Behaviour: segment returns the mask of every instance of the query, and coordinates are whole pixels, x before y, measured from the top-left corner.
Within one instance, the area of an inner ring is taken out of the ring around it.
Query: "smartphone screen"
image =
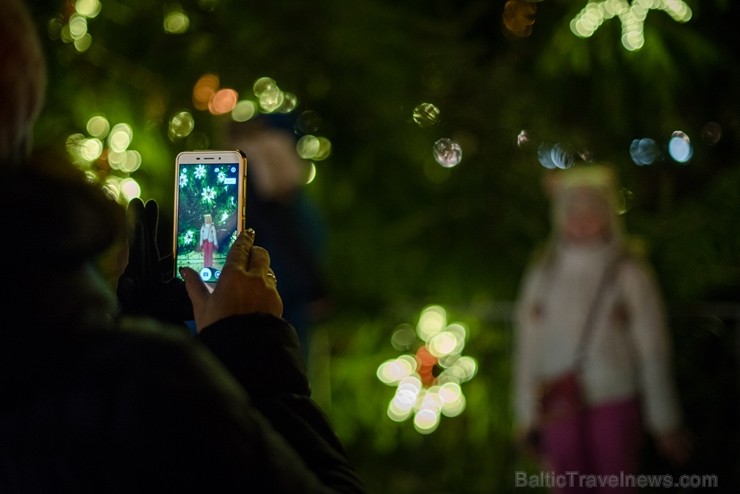
[[[202,280],[208,283],[214,283],[218,281],[228,251],[244,225],[246,198],[246,161],[240,150],[230,151],[191,151],[179,153],[176,160],[175,213],[174,251],[175,255],[175,272],[179,273],[179,267],[190,267],[199,273]]]

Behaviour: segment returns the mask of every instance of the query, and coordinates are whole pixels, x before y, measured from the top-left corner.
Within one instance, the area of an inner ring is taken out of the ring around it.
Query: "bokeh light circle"
[[[79,14],[88,18],[94,18],[100,13],[101,9],[101,5],[99,0],[77,0],[75,3],[75,11]]]
[[[239,100],[232,111],[232,119],[237,122],[245,122],[251,119],[256,115],[257,111],[257,106],[255,102],[250,100]]]
[[[279,112],[284,113],[289,113],[293,111],[297,108],[298,104],[298,98],[295,94],[288,92],[283,92],[283,100],[281,105],[278,109]]]
[[[391,343],[394,349],[401,351],[407,351],[410,349],[417,339],[416,334],[410,325],[400,325],[393,333],[391,337]]]
[[[86,125],[86,129],[88,133],[92,136],[100,139],[104,139],[108,134],[110,130],[110,124],[107,118],[101,115],[95,115],[89,119]]]
[[[128,201],[134,198],[137,198],[141,196],[141,188],[139,184],[134,179],[130,178],[126,178],[121,181],[120,186],[120,191],[124,198]]]
[[[82,140],[80,148],[80,154],[83,159],[90,162],[97,160],[102,154],[104,147],[102,141],[96,138],[90,138]]]
[[[125,151],[124,155],[124,159],[121,168],[122,171],[128,173],[132,173],[139,169],[142,163],[142,156],[138,151],[129,149]]]
[[[648,138],[634,139],[630,146],[630,155],[632,160],[636,165],[641,166],[651,165],[659,159],[660,155],[660,150],[657,144],[653,139]]]
[[[284,92],[277,87],[273,87],[260,93],[258,98],[260,107],[266,112],[269,113],[273,112],[279,109],[283,104],[285,96]]]
[[[634,193],[630,189],[626,188],[620,188],[618,196],[618,203],[616,209],[617,214],[622,215],[626,214],[632,207],[634,200]]]
[[[693,147],[687,134],[681,131],[675,131],[670,138],[668,145],[668,150],[672,159],[679,163],[686,163],[691,160],[693,153]]]
[[[179,139],[187,137],[194,130],[195,122],[193,115],[188,110],[183,110],[173,115],[169,122],[168,133],[171,138],[177,138]]]
[[[83,38],[88,32],[88,28],[87,19],[83,16],[77,14],[73,14],[69,20],[69,35],[72,40],[78,40]]]
[[[433,103],[421,103],[414,108],[412,115],[414,122],[418,125],[423,128],[429,127],[438,124],[440,117],[440,111]]]
[[[211,99],[218,89],[220,85],[220,79],[217,74],[207,73],[200,77],[193,87],[193,103],[196,109],[201,110],[207,110]]]
[[[440,138],[434,143],[433,150],[433,155],[437,163],[443,167],[450,168],[457,166],[462,161],[462,149],[460,145],[452,139],[446,138]]]
[[[260,77],[254,82],[253,87],[253,92],[255,96],[259,98],[263,93],[277,89],[277,85],[274,79],[267,77]]]
[[[163,28],[165,32],[172,34],[181,34],[187,32],[190,24],[190,20],[186,13],[180,8],[174,8],[165,14],[163,24]]]
[[[312,110],[308,110],[301,113],[296,119],[294,126],[295,131],[302,134],[310,134],[318,131],[320,127],[322,119],[318,112]]]
[[[516,143],[517,147],[522,148],[526,147],[532,143],[532,139],[529,132],[523,129],[516,135]]]
[[[414,426],[417,431],[424,434],[428,434],[434,431],[438,427],[440,420],[439,414],[432,410],[426,409],[422,409],[417,412],[414,417]]]
[[[296,144],[296,151],[299,156],[304,159],[313,159],[319,152],[321,148],[321,142],[316,136],[308,134],[301,137]]]
[[[231,112],[235,107],[238,101],[238,94],[234,89],[224,88],[215,92],[209,102],[208,106],[209,112],[215,115],[222,115]]]
[[[722,127],[717,122],[709,121],[702,127],[701,132],[702,139],[709,145],[714,145],[718,143],[722,137]]]
[[[108,146],[113,151],[125,151],[131,143],[133,138],[133,128],[128,124],[124,123],[120,123],[113,126],[108,136]]]

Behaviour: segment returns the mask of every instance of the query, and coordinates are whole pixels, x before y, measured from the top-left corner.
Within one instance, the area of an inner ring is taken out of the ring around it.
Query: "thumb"
[[[198,314],[202,312],[210,292],[196,271],[187,267],[180,267],[179,272],[185,283],[185,287],[192,304],[194,314]]]

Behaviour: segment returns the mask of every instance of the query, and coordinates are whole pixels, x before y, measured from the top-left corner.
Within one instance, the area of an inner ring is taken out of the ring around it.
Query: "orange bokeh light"
[[[196,109],[201,110],[205,110],[209,109],[209,104],[211,100],[215,95],[218,90],[220,85],[220,81],[218,76],[214,74],[205,74],[195,83],[193,90],[193,103]]]
[[[235,107],[238,101],[238,93],[232,89],[225,88],[219,90],[213,95],[208,104],[208,108],[211,113],[215,115],[219,115],[231,112]]]

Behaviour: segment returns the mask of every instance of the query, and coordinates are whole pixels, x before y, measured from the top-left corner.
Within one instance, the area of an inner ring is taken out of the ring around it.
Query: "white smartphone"
[[[175,174],[173,251],[175,256],[175,273],[179,276],[179,267],[189,267],[200,273],[201,279],[207,283],[216,283],[220,276],[227,252],[240,232],[244,229],[246,213],[246,157],[241,150],[208,150],[204,151],[187,151],[179,153],[176,158]]]

